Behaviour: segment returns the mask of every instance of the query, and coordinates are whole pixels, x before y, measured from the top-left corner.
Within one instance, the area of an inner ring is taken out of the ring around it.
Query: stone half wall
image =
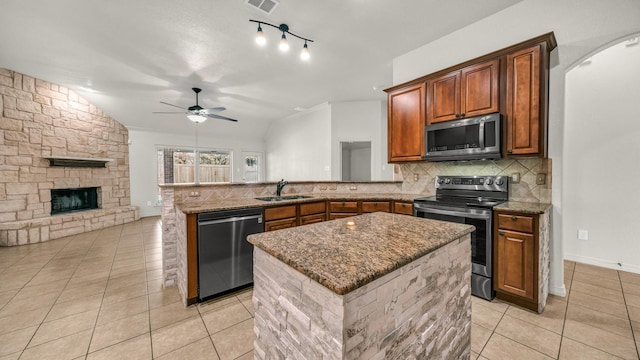
[[[457,176],[466,175],[476,175],[511,176],[515,173],[520,173],[520,183],[510,182],[509,201],[551,203],[551,159],[531,158],[523,159],[509,159],[474,161],[440,162],[415,162],[394,165],[394,180],[403,181],[402,191],[409,193],[420,193],[430,195],[435,195],[435,177],[439,175]],[[545,183],[541,185],[536,183],[537,174],[545,174]]]
[[[254,344],[256,359],[368,359],[375,360],[398,359],[470,359],[471,300],[470,295],[470,236],[467,235],[403,267],[343,296],[336,294],[259,249],[254,251],[254,297],[255,319],[254,330],[256,337]]]
[[[214,185],[187,186],[181,185],[166,185],[161,188],[162,208],[161,212],[162,226],[163,252],[163,279],[165,287],[171,287],[177,284],[181,292],[183,299],[186,299],[186,265],[180,270],[179,265],[186,264],[186,232],[184,221],[185,217],[175,207],[175,203],[189,204],[228,199],[249,198],[275,195],[275,184],[218,184]],[[296,194],[308,194],[347,193],[359,192],[366,193],[399,193],[402,189],[402,184],[390,182],[367,183],[329,182],[305,183],[298,184],[294,183],[287,185],[285,192],[287,195]],[[197,192],[196,196],[190,195]]]
[[[71,90],[67,88],[12,71],[0,68],[0,195],[0,245],[18,245],[39,242],[125,223],[139,218],[138,209],[130,205],[130,194],[128,132],[125,127]],[[100,209],[51,216],[51,189],[78,188],[82,187],[99,187]],[[113,159],[103,168],[75,167],[51,167],[43,156],[64,156]]]

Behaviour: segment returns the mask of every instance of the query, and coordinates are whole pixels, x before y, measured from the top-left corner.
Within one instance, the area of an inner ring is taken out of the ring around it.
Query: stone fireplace
[[[98,193],[98,187],[88,187],[86,188],[54,189],[51,190],[51,215],[55,215],[72,212],[91,210],[99,208]]]
[[[12,71],[0,68],[0,171],[0,246],[8,246],[35,243],[94,230],[133,221],[139,218],[139,210],[130,204],[128,129],[71,90],[61,86]]]

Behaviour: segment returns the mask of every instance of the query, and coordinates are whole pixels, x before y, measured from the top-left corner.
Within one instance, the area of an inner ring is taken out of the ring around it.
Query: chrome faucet
[[[277,183],[276,196],[279,197],[281,196],[282,189],[287,185],[288,185],[288,182],[283,179],[282,179]]]

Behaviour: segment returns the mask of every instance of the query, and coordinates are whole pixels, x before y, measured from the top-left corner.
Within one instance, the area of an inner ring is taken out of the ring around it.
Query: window
[[[205,150],[199,149],[196,157],[196,150],[190,149],[167,147],[158,147],[157,151],[158,169],[158,184],[183,184],[206,183],[226,183],[231,181],[231,152],[224,150]]]
[[[243,152],[244,182],[257,182],[261,181],[262,157],[262,153],[256,152]]]

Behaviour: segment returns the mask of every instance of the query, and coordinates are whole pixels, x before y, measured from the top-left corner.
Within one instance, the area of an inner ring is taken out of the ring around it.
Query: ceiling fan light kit
[[[198,99],[198,95],[202,90],[196,87],[192,88],[196,95],[196,104],[187,108],[167,103],[161,101],[161,103],[167,105],[175,107],[186,110],[186,114],[188,119],[193,122],[197,124],[206,121],[208,117],[236,122],[239,121],[238,120],[216,114],[218,112],[226,110],[226,108],[224,107],[204,108],[199,105]],[[155,112],[154,113],[169,114],[176,113],[180,112]]]
[[[310,59],[310,55],[307,42],[313,42],[313,40],[299,36],[289,31],[289,27],[285,24],[281,24],[277,26],[272,24],[261,21],[255,20],[250,20],[248,21],[258,23],[258,27],[255,41],[258,45],[263,46],[265,45],[267,41],[262,30],[262,25],[266,25],[277,29],[282,32],[282,34],[279,45],[279,49],[283,52],[288,52],[289,48],[290,48],[286,34],[289,34],[302,40],[304,40],[304,44],[300,54],[300,58],[305,61],[307,61]]]

